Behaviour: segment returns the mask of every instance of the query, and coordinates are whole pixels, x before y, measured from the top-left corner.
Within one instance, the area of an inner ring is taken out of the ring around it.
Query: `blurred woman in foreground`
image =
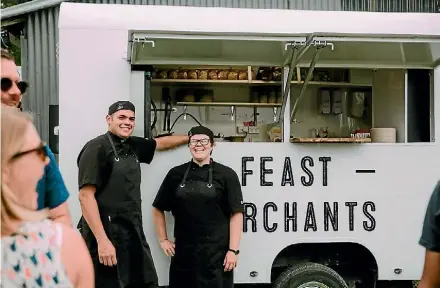
[[[94,279],[92,262],[81,236],[71,228],[47,219],[48,215],[48,210],[37,211],[37,183],[41,177],[49,160],[45,152],[44,146],[31,120],[30,116],[14,108],[1,104],[1,111],[1,226],[2,257],[1,270],[2,287],[93,287]]]

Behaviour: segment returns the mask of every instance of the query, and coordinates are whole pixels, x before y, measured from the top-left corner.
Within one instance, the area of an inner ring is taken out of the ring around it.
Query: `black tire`
[[[348,288],[348,285],[340,275],[332,269],[324,265],[316,263],[301,263],[288,268],[277,278],[273,286],[275,288],[297,288],[304,284],[311,282],[315,282],[309,286],[311,287],[334,288]]]

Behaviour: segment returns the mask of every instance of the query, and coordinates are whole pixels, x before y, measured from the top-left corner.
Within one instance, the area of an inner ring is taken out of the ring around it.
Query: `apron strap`
[[[130,144],[131,153],[132,152],[134,157],[135,157],[136,162],[139,162],[138,158],[136,154],[132,148]]]
[[[182,189],[185,185],[186,180],[191,167],[192,160],[191,160],[188,165],[183,178],[181,182],[180,187],[182,187]]]
[[[119,159],[114,143],[113,140],[112,140],[110,135],[107,132],[107,136],[110,143],[113,151],[115,155],[115,161],[117,161],[118,163]]]
[[[210,188],[212,187],[213,175],[212,158],[210,161],[208,172],[208,178],[209,178],[208,182],[207,187]],[[186,180],[191,167],[192,161],[193,160],[191,160],[188,165],[183,178],[181,182],[180,187],[184,188]]]
[[[207,187],[210,188],[212,187],[213,170],[212,159],[210,159],[210,162],[208,172],[209,181]]]

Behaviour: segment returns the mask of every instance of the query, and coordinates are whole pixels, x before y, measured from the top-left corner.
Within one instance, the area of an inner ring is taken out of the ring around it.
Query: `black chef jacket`
[[[436,252],[440,252],[440,182],[438,182],[432,194],[428,204],[423,225],[422,234],[419,243],[428,250]]]
[[[78,224],[79,228],[91,255],[95,270],[95,286],[108,288],[117,287],[127,287],[131,285],[142,287],[150,286],[157,287],[157,275],[152,258],[150,249],[143,231],[141,205],[141,193],[140,189],[141,177],[140,163],[151,163],[156,146],[156,141],[137,137],[131,137],[124,139],[108,132],[88,142],[82,150],[78,158],[79,174],[79,186],[80,190],[84,185],[94,185],[96,189],[96,197],[104,230],[116,249],[117,265],[113,267],[107,267],[99,263],[97,242],[86,221],[82,218]]]
[[[108,134],[103,134],[87,142],[81,150],[77,159],[77,163],[79,168],[79,173],[78,177],[79,189],[86,185],[95,185],[97,194],[103,186],[104,187],[111,172],[113,161],[114,163],[114,154],[110,143],[106,135]],[[145,163],[149,164],[152,162],[156,148],[156,141],[153,139],[149,139],[133,136],[126,139],[123,139],[108,131],[114,142],[116,150],[120,156],[129,153],[132,148],[140,163]]]
[[[212,161],[213,171],[213,183],[223,191],[220,201],[221,201],[221,206],[226,215],[237,212],[244,212],[243,199],[241,187],[237,173],[231,168],[214,161]],[[184,176],[186,170],[188,166],[188,162],[181,165],[173,167],[167,174],[161,186],[153,203],[153,207],[154,207],[162,211],[172,211],[176,189],[180,184]],[[194,162],[191,162],[191,169],[187,177],[187,181],[203,181],[208,183],[208,164],[200,166]]]
[[[206,165],[200,166],[192,161],[171,169],[166,176],[153,203],[154,208],[164,211],[171,211],[175,217],[174,233],[175,239],[175,253],[171,260],[169,278],[169,288],[178,288],[196,287],[203,288],[233,288],[233,271],[224,271],[224,259],[229,247],[230,235],[230,215],[235,212],[243,212],[243,205],[241,187],[237,174],[230,168],[214,161]]]

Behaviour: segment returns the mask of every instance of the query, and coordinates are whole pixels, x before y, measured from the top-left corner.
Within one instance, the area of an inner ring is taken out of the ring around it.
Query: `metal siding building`
[[[17,6],[3,9],[2,14],[7,14],[15,8],[17,12],[11,16],[2,16],[2,21],[24,18],[23,36],[21,36],[22,62],[23,79],[29,80],[30,86],[29,92],[23,101],[24,109],[33,113],[35,118],[35,124],[44,141],[49,141],[49,105],[58,105],[58,73],[57,52],[58,34],[57,25],[59,13],[59,3],[49,0],[35,0],[21,5],[36,6],[31,8],[32,12],[18,12]],[[85,0],[73,2],[95,3],[154,5],[194,6],[211,7],[226,7],[272,9],[323,10],[389,12],[411,12],[434,13],[440,12],[440,0],[435,0]],[[268,18],[261,21],[270,21]]]

